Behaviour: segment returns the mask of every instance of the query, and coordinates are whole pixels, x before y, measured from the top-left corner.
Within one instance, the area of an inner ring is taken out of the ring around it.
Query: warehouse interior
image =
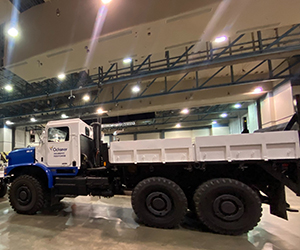
[[[296,0],[266,0],[262,1],[240,0],[163,0],[0,0],[0,147],[2,166],[7,164],[6,154],[15,149],[39,145],[43,130],[49,121],[79,118],[89,124],[98,121],[102,122],[103,142],[109,145],[114,141],[129,141],[180,138],[191,138],[194,142],[196,137],[239,134],[246,129],[250,133],[275,126],[285,126],[295,114],[297,103],[295,98],[300,92],[300,2]],[[59,249],[82,249],[88,247],[98,249],[218,249],[297,250],[300,243],[299,231],[300,213],[289,213],[289,221],[267,214],[268,206],[263,204],[263,218],[254,230],[240,236],[225,236],[212,233],[197,222],[192,213],[188,213],[179,228],[168,230],[147,227],[138,221],[131,208],[129,196],[119,196],[109,199],[90,197],[65,198],[56,206],[46,209],[34,216],[26,216],[15,213],[9,205],[9,197],[0,198],[0,249]],[[300,200],[287,189],[287,200],[293,209],[300,209]]]

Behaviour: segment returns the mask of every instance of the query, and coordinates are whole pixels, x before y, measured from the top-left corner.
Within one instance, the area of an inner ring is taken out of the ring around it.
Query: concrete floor
[[[268,207],[264,205],[264,214],[260,223],[254,230],[241,236],[225,236],[203,231],[200,225],[190,216],[186,216],[185,222],[178,229],[166,230],[151,228],[138,224],[130,205],[130,197],[117,197],[110,199],[102,199],[87,197],[68,198],[63,200],[62,204],[52,211],[45,211],[33,216],[18,215],[10,208],[7,198],[0,199],[0,249],[73,249],[103,249],[107,250],[118,249],[141,249],[145,250],[152,249],[158,250],[162,249],[166,250],[171,249],[230,250],[300,250],[300,213],[289,213],[289,221],[285,221],[269,214]],[[287,191],[288,200],[293,208],[300,209],[300,198]]]

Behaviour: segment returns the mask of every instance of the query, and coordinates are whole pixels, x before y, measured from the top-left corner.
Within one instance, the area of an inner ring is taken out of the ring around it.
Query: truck
[[[18,213],[33,215],[47,204],[54,204],[64,197],[74,197],[82,195],[109,197],[122,194],[126,191],[132,191],[131,198],[132,207],[139,220],[148,226],[160,228],[175,228],[182,222],[188,209],[196,213],[198,219],[213,232],[230,235],[240,235],[254,228],[260,220],[262,213],[262,203],[270,204],[270,213],[286,220],[288,208],[285,195],[285,187],[291,189],[296,195],[300,196],[300,152],[298,131],[288,130],[292,126],[287,126],[286,131],[246,134],[196,137],[194,142],[189,138],[126,141],[112,141],[109,146],[101,140],[101,122],[95,122],[89,125],[78,118],[48,122],[41,136],[39,146],[14,150],[8,154],[8,165],[5,169],[5,182],[9,184],[9,200],[12,208]]]

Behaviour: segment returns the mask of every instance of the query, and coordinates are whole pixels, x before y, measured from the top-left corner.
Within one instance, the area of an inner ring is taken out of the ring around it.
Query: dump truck
[[[285,187],[291,189],[296,195],[300,196],[300,152],[298,131],[281,131],[262,133],[196,137],[194,142],[189,138],[124,141],[112,141],[109,146],[101,141],[101,123],[96,122],[89,125],[79,119],[69,119],[48,122],[41,137],[39,146],[20,149],[10,152],[8,156],[8,165],[5,169],[5,182],[9,184],[9,200],[12,208],[19,214],[34,214],[48,204],[53,204],[63,198],[85,195],[108,197],[124,194],[124,191],[132,191],[131,199],[133,210],[141,222],[148,226],[160,228],[175,228],[182,222],[188,209],[196,213],[199,220],[211,230],[219,234],[240,235],[254,228],[260,220],[262,213],[262,203],[269,204],[271,214],[287,219],[288,208],[285,195]]]

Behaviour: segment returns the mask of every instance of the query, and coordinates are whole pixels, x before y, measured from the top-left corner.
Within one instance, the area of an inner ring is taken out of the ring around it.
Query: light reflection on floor
[[[19,215],[12,211],[6,198],[0,200],[0,249],[82,249],[154,249],[192,249],[215,250],[231,250],[235,249],[248,250],[298,250],[300,245],[299,231],[300,227],[300,213],[289,213],[290,221],[285,221],[268,214],[268,207],[264,205],[264,215],[258,227],[247,234],[240,236],[224,236],[211,233],[204,229],[191,214],[187,215],[184,222],[179,228],[171,230],[165,230],[146,227],[138,222],[130,204],[130,197],[117,196],[111,199],[100,199],[93,197],[78,197],[74,199],[67,198],[59,205],[34,216]],[[288,191],[289,201],[294,208],[300,209],[300,199]]]

